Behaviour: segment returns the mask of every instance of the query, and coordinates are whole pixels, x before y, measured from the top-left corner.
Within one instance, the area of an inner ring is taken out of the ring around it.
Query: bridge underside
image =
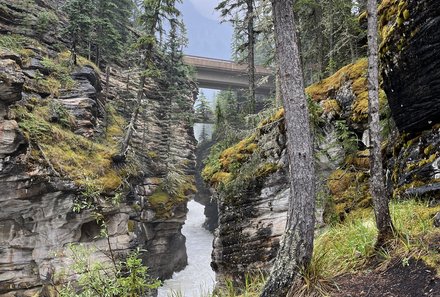
[[[248,89],[249,84],[247,75],[238,74],[232,73],[228,73],[212,70],[208,70],[198,69],[196,76],[199,88],[205,88],[223,90],[229,90]],[[273,86],[274,84],[271,78],[267,78],[268,82],[256,86],[256,94],[269,95],[274,91]],[[257,75],[256,80],[257,84],[262,77]]]
[[[219,90],[228,90],[249,89],[249,84],[248,77],[243,75],[234,75],[221,72],[212,71],[208,71],[198,70],[196,75],[198,84],[200,88],[214,89]],[[272,93],[273,89],[271,84],[266,83],[256,87],[255,91],[257,94],[268,95]],[[262,78],[257,76],[256,80],[257,82]]]
[[[230,61],[191,56],[185,56],[184,59],[185,63],[194,67],[196,72],[196,79],[200,88],[205,88],[223,90],[229,90],[248,89],[248,82],[247,69],[246,65],[234,63]],[[274,92],[275,88],[274,78],[270,70],[260,66],[256,66],[256,94],[269,95]]]

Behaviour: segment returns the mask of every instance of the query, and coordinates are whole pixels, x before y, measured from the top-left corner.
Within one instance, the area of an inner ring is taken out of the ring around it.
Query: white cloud
[[[216,10],[215,12],[215,7],[217,6],[219,1],[217,0],[189,0],[200,14],[206,18],[217,21],[220,21],[219,14]]]

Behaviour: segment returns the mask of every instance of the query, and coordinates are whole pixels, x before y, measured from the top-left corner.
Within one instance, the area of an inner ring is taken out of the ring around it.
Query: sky
[[[220,20],[219,13],[214,9],[220,0],[183,0],[183,3],[179,5],[182,13],[184,22],[186,26],[189,44],[184,51],[186,54],[214,58],[225,59],[229,60],[231,56],[231,42],[233,30],[229,23],[224,23],[220,24]],[[201,89],[211,102],[215,94],[214,90]]]

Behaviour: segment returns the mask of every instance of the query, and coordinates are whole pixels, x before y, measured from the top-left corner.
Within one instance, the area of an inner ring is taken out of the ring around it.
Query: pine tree
[[[72,52],[73,64],[77,66],[77,56],[79,47],[85,47],[90,41],[92,25],[93,13],[93,4],[92,0],[69,0],[66,4],[64,8],[68,17],[69,21],[66,28],[66,34],[70,42],[70,47]]]
[[[121,145],[121,150],[113,159],[117,161],[124,160],[129,147],[136,121],[137,121],[144,96],[144,89],[147,77],[151,77],[160,76],[160,71],[154,60],[154,55],[158,50],[156,46],[157,42],[156,34],[161,26],[160,25],[164,19],[169,20],[177,18],[180,14],[179,10],[175,6],[177,0],[144,0],[143,4],[142,13],[139,18],[140,22],[140,28],[142,28],[142,33],[136,43],[141,59],[140,64],[141,72],[136,103],[133,109],[130,121],[126,129],[125,135]]]
[[[290,197],[287,222],[285,232],[273,268],[261,295],[263,297],[284,297],[288,294],[290,287],[300,280],[299,271],[307,267],[311,261],[313,249],[315,210],[314,159],[307,101],[304,91],[303,79],[293,11],[293,0],[272,0],[274,19],[277,61],[280,72],[282,97],[284,102],[287,143],[287,150],[289,158],[290,178]]]
[[[371,167],[370,172],[371,176],[370,181],[370,190],[372,197],[378,233],[376,247],[380,248],[386,244],[388,240],[393,237],[393,227],[385,188],[383,170],[381,148],[381,131],[379,119],[379,95],[378,52],[378,45],[377,41],[378,37],[377,26],[377,0],[368,0],[368,74],[369,112],[369,118],[371,149],[371,154],[370,159]]]
[[[196,119],[198,121],[202,123],[208,123],[212,121],[212,112],[206,97],[202,91],[199,96],[195,107]]]
[[[121,51],[122,40],[119,32],[116,28],[116,21],[120,11],[118,4],[115,0],[95,0],[94,3],[95,10],[93,22],[94,39],[93,37],[94,56],[95,64],[99,67],[102,61],[115,60]]]
[[[254,6],[254,0],[222,0],[215,9],[219,10],[223,19],[230,22],[234,25],[237,36],[246,35],[245,43],[236,46],[236,51],[240,52],[239,56],[245,55],[248,67],[248,112],[251,114],[256,112],[256,103],[255,90],[256,86],[255,75],[255,49],[256,33],[254,23],[255,19]],[[245,13],[245,19],[241,22],[239,15]]]

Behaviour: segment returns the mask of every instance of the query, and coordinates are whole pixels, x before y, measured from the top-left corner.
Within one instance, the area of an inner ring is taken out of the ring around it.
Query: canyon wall
[[[179,96],[179,103],[171,95],[163,96],[168,86],[164,80],[148,80],[141,105],[142,114],[136,123],[132,143],[125,162],[119,163],[114,160],[136,101],[138,77],[121,66],[109,65],[109,77],[84,58],[80,58],[78,67],[70,64],[70,53],[59,35],[65,23],[65,18],[58,10],[64,1],[16,1],[0,0],[0,152],[0,292],[1,296],[34,296],[55,284],[60,284],[73,277],[69,272],[61,273],[71,264],[69,244],[80,243],[95,250],[93,259],[110,262],[112,253],[119,258],[137,248],[144,250],[141,255],[153,278],[169,278],[174,271],[182,269],[186,264],[185,237],[180,233],[187,213],[186,202],[194,192],[195,141],[189,121],[194,101],[195,86],[189,81],[185,82],[188,92]],[[43,10],[59,16],[53,29],[44,34],[35,33],[39,15]],[[163,186],[171,170],[186,180],[173,196],[165,193]],[[182,110],[179,116],[169,116],[177,107]],[[104,225],[108,238],[101,236]]]

